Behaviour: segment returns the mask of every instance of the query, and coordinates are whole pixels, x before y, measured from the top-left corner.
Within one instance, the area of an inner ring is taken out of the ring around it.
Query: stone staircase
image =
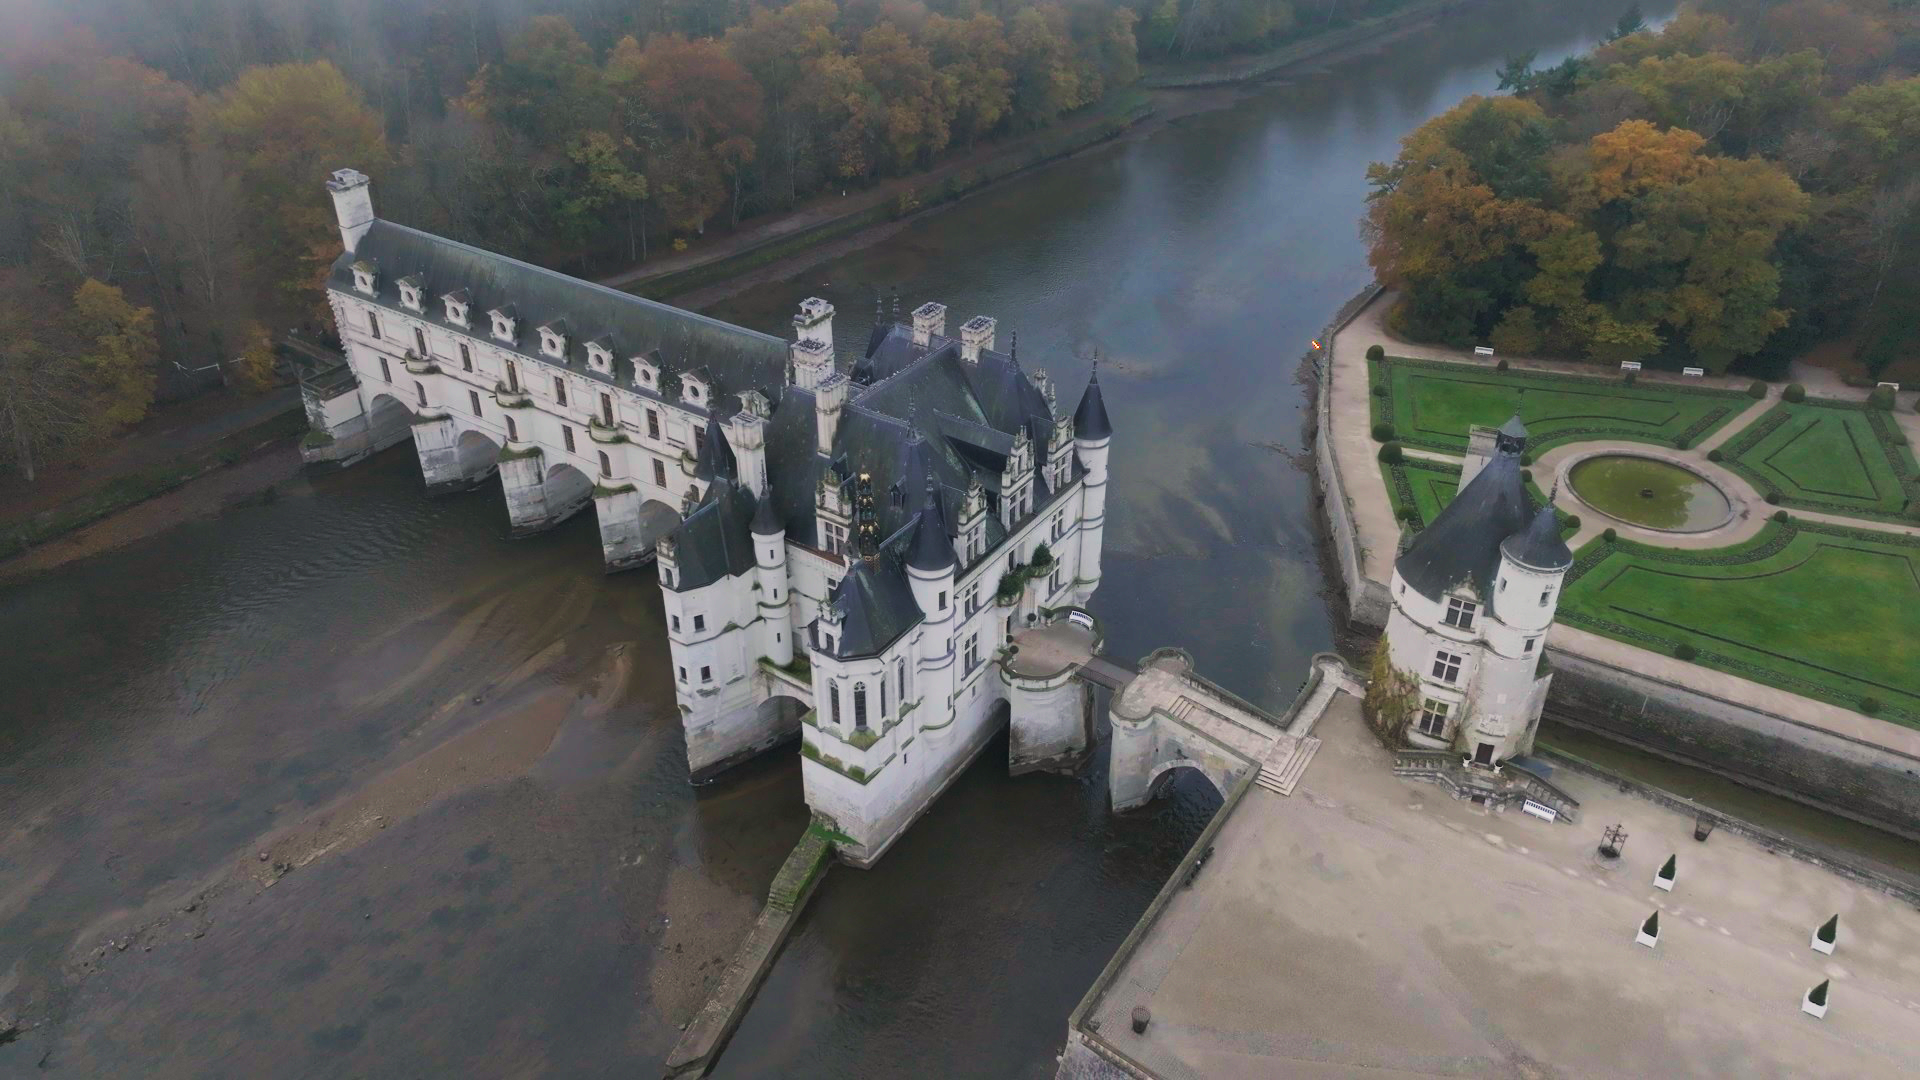
[[[1321,745],[1321,740],[1310,736],[1279,741],[1262,764],[1256,782],[1260,787],[1283,796],[1289,796]]]

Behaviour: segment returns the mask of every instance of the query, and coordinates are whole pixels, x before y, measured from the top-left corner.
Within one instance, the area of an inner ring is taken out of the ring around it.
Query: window
[[[944,590],[938,593],[937,606],[937,610],[943,611],[947,605],[947,594]]]
[[[673,586],[673,576],[671,571],[663,571],[659,574],[661,583],[669,588]]]
[[[600,473],[603,478],[611,478],[613,474],[612,472],[610,458],[606,452],[603,451],[598,454],[600,465]]]
[[[1531,655],[1535,648],[1537,639],[1533,638],[1529,638],[1524,640],[1523,649],[1523,655]]]
[[[457,345],[460,357],[463,371],[469,372],[473,371],[473,365],[470,351],[468,347],[464,342]]]
[[[1463,629],[1472,629],[1478,604],[1456,597],[1449,597],[1444,620],[1447,625]]]
[[[704,631],[705,627],[705,622],[704,615],[693,615],[693,625],[696,632]]]
[[[711,666],[701,666],[701,680],[703,683],[712,681]]]
[[[674,615],[670,617],[671,628],[674,632],[678,632],[681,627],[680,616]]]
[[[381,372],[382,380],[386,382],[392,383],[389,361],[383,356],[378,358]]]
[[[518,441],[517,424],[512,416],[504,417],[507,434],[509,441]]]
[[[855,683],[853,691],[853,701],[854,725],[856,730],[864,730],[868,727],[867,716],[867,691],[865,683]]]
[[[646,412],[647,433],[649,438],[660,439],[659,415],[655,410],[649,408]]]
[[[1443,737],[1451,706],[1447,703],[1427,698],[1423,703],[1420,715],[1417,721],[1418,730],[1427,735],[1435,737]]]
[[[965,644],[964,661],[964,671],[971,672],[980,664],[979,647],[979,635],[975,633],[968,636]]]
[[[570,453],[575,452],[575,440],[573,432],[569,426],[562,425],[563,437],[563,441],[566,451]]]
[[[1541,592],[1539,603],[1543,607],[1548,605],[1552,590],[1550,586]]]
[[[678,667],[678,675],[679,681],[683,683],[687,681],[687,669],[683,666]]]
[[[907,695],[906,680],[906,667],[903,659],[896,660],[897,694],[900,700],[904,703]]]
[[[517,374],[517,365],[511,360],[506,360],[505,365],[506,382],[509,392],[518,393],[520,389]]]
[[[1463,660],[1463,656],[1442,650],[1436,650],[1432,668],[1432,677],[1440,681],[1451,684],[1457,682]]]
[[[825,523],[823,528],[825,549],[828,553],[837,555],[846,552],[846,530],[844,526],[833,523]]]
[[[977,611],[979,605],[978,594],[979,590],[977,584],[966,591],[964,601],[964,607],[965,615],[969,617]]]
[[[603,426],[610,428],[615,426],[614,407],[610,394],[602,392],[599,396],[601,408],[601,417]]]
[[[472,413],[476,416],[482,416],[483,414],[480,398],[476,391],[469,390],[470,405]]]
[[[418,405],[423,408],[428,406],[427,395],[423,383],[416,381],[416,385]]]
[[[554,395],[556,403],[561,406],[567,406],[567,400],[566,385],[563,377],[555,376],[553,380],[554,384]]]
[[[418,354],[421,359],[428,359],[431,355],[429,350],[424,332],[420,327],[414,327],[414,335]]]
[[[654,482],[657,486],[664,487],[667,483],[664,464],[660,459],[654,459],[652,463]]]
[[[888,702],[887,685],[883,672],[878,684],[879,694],[880,717],[884,724],[888,713]]]
[[[828,694],[830,701],[832,722],[836,725],[840,724],[842,718],[840,700],[838,695],[837,680],[830,680],[828,684]],[[827,649],[831,650],[831,639],[827,638]]]
[[[372,338],[379,340],[382,336],[377,314],[370,309],[367,314],[369,329]]]

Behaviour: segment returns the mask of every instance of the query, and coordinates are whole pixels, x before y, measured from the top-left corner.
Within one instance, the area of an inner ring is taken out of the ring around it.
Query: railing
[[[1554,784],[1524,767],[1509,761],[1505,766],[1512,781],[1519,786],[1528,798],[1553,808],[1570,822],[1577,818],[1579,802]]]

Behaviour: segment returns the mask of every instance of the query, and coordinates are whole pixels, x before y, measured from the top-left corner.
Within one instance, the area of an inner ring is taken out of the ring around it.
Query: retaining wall
[[[1392,603],[1385,584],[1365,577],[1361,544],[1331,433],[1331,380],[1337,334],[1382,293],[1381,285],[1370,284],[1340,309],[1321,336],[1323,348],[1310,359],[1315,366],[1317,391],[1316,428],[1314,435],[1316,484],[1332,550],[1339,566],[1349,623],[1384,629]]]
[[[1546,710],[1547,717],[1836,814],[1920,841],[1920,760],[1761,710],[1562,650],[1549,650],[1555,674]]]

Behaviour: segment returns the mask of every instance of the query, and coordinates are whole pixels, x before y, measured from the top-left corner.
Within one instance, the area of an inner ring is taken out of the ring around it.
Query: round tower
[[[1086,604],[1100,582],[1109,451],[1112,431],[1098,382],[1096,365],[1074,415],[1074,441],[1075,453],[1085,471],[1080,516],[1076,603]]]
[[[769,495],[759,498],[751,526],[755,548],[755,583],[758,587],[757,600],[761,615],[772,629],[772,640],[764,642],[764,654],[778,666],[788,666],[793,658],[793,635],[790,588],[787,573],[785,534]]]

